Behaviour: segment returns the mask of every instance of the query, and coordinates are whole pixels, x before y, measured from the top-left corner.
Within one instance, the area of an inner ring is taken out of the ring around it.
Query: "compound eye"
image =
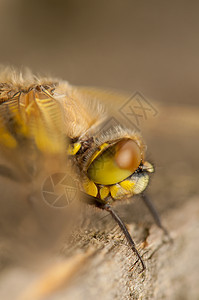
[[[117,143],[107,149],[98,156],[93,161],[87,170],[89,178],[96,183],[106,185],[111,185],[119,182],[125,179],[134,173],[140,165],[142,157],[140,148],[137,143],[133,140],[127,139],[123,139]]]
[[[122,169],[130,170],[133,173],[139,167],[141,160],[141,152],[139,147],[134,140],[128,140],[126,141],[122,141],[118,143],[117,147],[117,151],[115,157],[116,164]]]

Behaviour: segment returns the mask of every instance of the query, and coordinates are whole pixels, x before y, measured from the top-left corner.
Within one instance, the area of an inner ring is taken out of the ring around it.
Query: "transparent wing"
[[[153,100],[147,98],[139,92],[125,92],[121,91],[88,87],[78,87],[78,89],[83,95],[89,99],[96,100],[100,103],[105,106],[106,111],[105,130],[110,127],[119,125],[133,130],[136,132],[143,132],[149,128],[151,123],[157,115],[159,110],[159,104]]]
[[[100,104],[97,100],[87,94],[84,94],[81,89],[80,91],[77,87],[68,85],[66,82],[61,82],[55,91],[54,96],[60,104],[62,108],[64,121],[65,131],[67,135],[72,138],[81,136],[83,134],[93,126],[94,126],[104,118],[105,111],[104,106]]]

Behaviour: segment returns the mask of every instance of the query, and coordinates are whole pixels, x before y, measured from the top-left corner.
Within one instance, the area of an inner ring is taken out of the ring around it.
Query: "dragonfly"
[[[51,207],[47,208],[40,195],[41,183],[47,175],[52,174],[56,171],[58,175],[67,174],[64,178],[68,187],[71,182],[71,178],[77,192],[70,197],[78,199],[75,204],[80,201],[108,212],[120,227],[130,247],[137,257],[135,264],[139,261],[142,267],[141,273],[146,269],[145,264],[125,224],[113,208],[115,204],[130,199],[135,195],[140,194],[143,200],[152,214],[157,225],[167,234],[155,208],[145,192],[150,180],[150,176],[154,171],[154,167],[146,158],[146,146],[139,131],[115,123],[106,129],[107,120],[110,120],[110,115],[103,102],[103,98],[108,98],[110,107],[121,97],[115,94],[111,96],[109,93],[97,89],[71,86],[68,82],[51,78],[44,78],[34,75],[29,71],[22,73],[10,68],[5,68],[0,75],[0,148],[1,158],[0,162],[1,194],[1,207],[7,205],[8,209],[1,210],[1,219],[7,219],[4,225],[3,234],[12,236],[13,228],[9,229],[10,223],[20,226],[30,226],[32,233],[25,234],[23,238],[37,239],[40,234],[39,246],[42,240],[41,227],[42,225],[42,233],[46,232],[46,226],[53,233],[47,244],[49,245],[57,238],[60,228],[66,226],[66,213],[71,214],[71,210],[67,207],[60,218],[60,210],[55,217],[50,211]],[[54,197],[53,192],[46,189],[42,191],[45,197]],[[37,229],[29,223],[35,218],[40,221]],[[56,222],[56,229],[53,222],[49,222],[53,217]],[[23,219],[19,211],[19,205],[23,213]],[[47,218],[42,217],[47,212]],[[49,176],[51,181],[54,176]],[[34,206],[34,216],[32,210]]]

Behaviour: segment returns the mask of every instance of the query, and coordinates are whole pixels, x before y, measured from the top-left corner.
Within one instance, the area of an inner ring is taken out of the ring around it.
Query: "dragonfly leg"
[[[131,236],[126,226],[119,216],[113,209],[110,205],[106,204],[105,205],[100,207],[100,208],[105,210],[109,212],[110,213],[112,217],[116,222],[117,223],[124,234],[126,239],[128,242],[132,250],[136,255],[141,263],[142,267],[141,274],[146,268],[146,267],[139,253]],[[136,262],[137,264],[137,261]]]
[[[169,240],[173,240],[172,239],[170,236],[169,232],[167,230],[162,224],[161,220],[157,211],[155,207],[148,196],[146,194],[142,193],[141,196],[143,201],[149,210],[154,219],[155,222],[158,227],[161,228],[164,233],[169,239]]]

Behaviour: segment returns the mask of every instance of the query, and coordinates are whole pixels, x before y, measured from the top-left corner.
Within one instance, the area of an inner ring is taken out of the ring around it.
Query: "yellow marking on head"
[[[100,154],[104,149],[105,148],[110,144],[107,143],[102,144],[99,148],[101,148],[99,150],[95,152],[90,161],[89,165],[94,161],[96,157],[100,155]]]
[[[119,199],[128,194],[128,191],[127,191],[120,186],[119,184],[115,184],[115,185],[110,186],[110,190],[111,194],[112,197],[117,200],[118,199]]]
[[[69,155],[74,155],[78,152],[81,147],[81,143],[73,143],[75,144],[70,144],[68,147],[68,152],[67,150],[68,154]]]
[[[109,187],[104,186],[100,188],[100,197],[103,201],[109,194],[109,190],[110,192]]]
[[[119,183],[122,188],[123,188],[130,193],[132,193],[135,187],[135,183],[133,181],[126,179],[128,180],[125,180]]]
[[[92,196],[96,197],[98,193],[98,191],[97,187],[94,182],[90,181],[89,179],[85,179],[85,181],[83,183],[83,187],[86,193]]]

